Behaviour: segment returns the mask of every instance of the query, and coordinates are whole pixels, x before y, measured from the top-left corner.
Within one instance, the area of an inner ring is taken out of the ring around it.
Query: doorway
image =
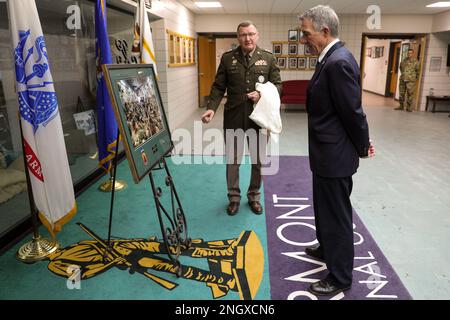
[[[221,58],[224,53],[237,47],[238,45],[236,34],[220,33],[214,34],[199,34],[198,41],[199,81],[199,95],[200,107],[206,107],[206,99],[210,93],[211,87],[215,79],[216,72],[220,62]]]
[[[416,85],[416,91],[413,109],[419,110],[422,67],[424,62],[423,59],[425,50],[426,36],[422,35],[363,35],[362,43],[361,60],[362,88],[364,92],[370,93],[372,97],[377,95],[381,98],[378,100],[380,105],[389,107],[398,106],[399,92],[400,64],[406,56],[408,47],[414,49],[414,55],[418,60],[421,67]]]

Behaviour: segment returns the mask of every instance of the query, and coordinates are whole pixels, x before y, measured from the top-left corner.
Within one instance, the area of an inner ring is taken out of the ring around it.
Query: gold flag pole
[[[33,228],[33,239],[25,244],[20,248],[16,254],[16,258],[20,261],[27,263],[32,263],[43,259],[55,251],[59,248],[59,243],[55,239],[51,239],[41,238],[41,235],[39,233],[37,215],[37,210],[35,206],[34,199],[29,172],[26,159],[24,143],[23,142],[23,134],[20,115],[19,116],[19,124],[21,133],[22,143],[22,147],[24,162],[28,193],[29,197],[29,201],[31,212],[31,217]]]
[[[117,138],[117,142],[115,151],[115,155],[113,159],[111,159],[111,170],[109,170],[110,176],[109,180],[103,183],[99,186],[99,190],[103,191],[104,192],[112,192],[114,185],[114,191],[119,191],[124,190],[126,186],[126,182],[123,180],[114,179],[113,174],[113,166],[117,166],[118,158],[118,147],[120,139],[120,135],[118,132]]]

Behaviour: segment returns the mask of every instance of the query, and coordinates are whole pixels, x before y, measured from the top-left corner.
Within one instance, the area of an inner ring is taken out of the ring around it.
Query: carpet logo
[[[167,256],[164,243],[153,237],[146,239],[141,238],[131,239],[115,239],[110,242],[109,251],[105,250],[107,244],[96,236],[96,240],[84,240],[57,251],[47,257],[50,261],[48,268],[51,272],[68,279],[67,284],[68,289],[81,289],[80,281],[94,277],[114,267],[123,270],[128,270],[130,274],[138,273],[153,281],[167,290],[174,290],[178,284],[159,275],[159,272],[177,276],[177,268]],[[207,260],[208,269],[204,269],[194,266],[182,265],[181,278],[204,283],[209,288],[214,299],[226,296],[229,291],[238,292],[240,299],[253,300],[259,288],[263,276],[264,262],[263,248],[259,239],[254,231],[242,231],[239,237],[225,240],[205,241],[201,239],[193,239],[190,247],[183,247],[181,251],[181,263],[183,256],[187,257]],[[176,248],[170,247],[171,253],[176,255]],[[93,234],[86,226],[82,227],[88,230]]]
[[[264,177],[264,193],[266,212],[267,241],[269,261],[271,298],[275,300],[311,299],[315,300],[319,298],[309,292],[308,288],[311,284],[324,278],[328,272],[326,264],[305,254],[305,248],[317,243],[314,220],[314,213],[312,197],[312,176],[307,157],[295,156],[280,156],[280,169],[278,174]],[[412,299],[392,267],[357,214],[353,212],[354,259],[353,280],[352,288],[331,298],[332,299]],[[331,299],[328,297],[320,297],[320,299]]]
[[[278,294],[287,295],[288,300],[305,298],[314,300],[318,298],[306,290],[307,286],[322,279],[326,274],[327,268],[325,263],[308,256],[304,251],[306,247],[316,244],[314,217],[310,200],[306,197],[281,197],[276,194],[272,194],[272,209],[277,212],[276,218],[278,223],[273,224],[277,239],[282,242],[279,247],[277,262],[279,264],[295,266],[280,277],[273,281],[283,281],[279,286],[290,292],[278,292],[276,298],[280,298]],[[382,274],[381,265],[385,271],[390,268],[383,262],[379,263],[379,255],[371,244],[366,244],[367,232],[361,231],[354,225],[354,237],[355,253],[353,274],[354,282],[352,289],[348,294],[354,298],[375,299],[399,299],[398,295],[390,284],[391,275]],[[337,300],[345,298],[347,294],[340,293],[330,299]]]

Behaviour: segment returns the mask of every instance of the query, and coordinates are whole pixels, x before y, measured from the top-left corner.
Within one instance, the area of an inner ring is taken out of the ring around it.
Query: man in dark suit
[[[313,175],[313,201],[318,245],[305,249],[306,254],[326,262],[329,273],[326,278],[311,285],[309,291],[317,295],[333,295],[351,288],[354,256],[352,210],[350,199],[352,188],[352,175],[357,171],[359,159],[374,155],[375,150],[370,141],[367,121],[361,105],[361,88],[359,67],[353,56],[338,38],[339,20],[334,10],[327,6],[320,5],[310,9],[300,16],[301,43],[306,45],[319,56],[314,75],[308,84],[306,105],[308,114],[309,153],[310,165]]]
[[[282,88],[280,73],[275,57],[272,53],[258,47],[257,43],[259,36],[256,26],[250,21],[244,21],[237,26],[238,47],[223,54],[207,104],[207,111],[200,117],[204,123],[209,123],[213,118],[226,91],[227,95],[227,101],[224,107],[224,115],[225,143],[227,162],[226,172],[229,203],[227,209],[229,215],[237,214],[241,198],[239,184],[239,170],[244,146],[245,136],[249,137],[249,148],[252,164],[250,184],[247,193],[248,202],[252,211],[256,214],[262,214],[263,209],[260,203],[260,189],[262,180],[261,173],[261,161],[260,156],[264,156],[259,139],[266,139],[260,133],[260,127],[254,122],[249,117],[253,110],[253,105],[259,101],[261,95],[255,88],[256,83],[265,83],[269,81],[276,86],[280,94]]]

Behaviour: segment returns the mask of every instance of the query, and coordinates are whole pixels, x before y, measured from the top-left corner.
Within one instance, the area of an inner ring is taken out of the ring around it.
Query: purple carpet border
[[[327,272],[325,264],[306,255],[303,250],[308,246],[316,243],[312,197],[312,177],[307,156],[279,156],[279,170],[276,175],[264,176],[264,191],[266,222],[267,227],[271,298],[275,300],[297,299],[318,299],[306,290],[310,284],[321,279],[326,276]],[[320,297],[319,300],[338,299],[353,300],[408,300],[412,298],[370,234],[354,210],[353,214],[355,253],[353,276],[353,284],[350,290],[332,297]]]

